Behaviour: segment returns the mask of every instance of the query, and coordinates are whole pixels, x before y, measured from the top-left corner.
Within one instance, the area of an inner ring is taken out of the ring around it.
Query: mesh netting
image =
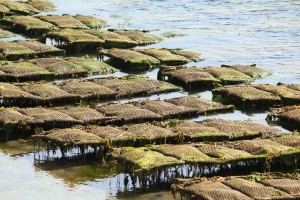
[[[228,106],[220,104],[220,103],[209,101],[199,96],[190,96],[190,95],[188,96],[176,98],[168,99],[164,100],[173,104],[178,105],[189,107],[197,109],[198,113],[204,113],[210,111],[219,111],[226,110],[231,108],[232,110],[232,106]]]
[[[40,12],[40,11],[30,5],[23,3],[7,0],[1,0],[0,4],[4,5],[6,7],[11,11],[24,14],[36,14]]]
[[[255,155],[264,154],[273,154],[280,153],[286,151],[293,150],[293,148],[291,147],[285,146],[271,140],[267,139],[256,139],[254,140],[250,140],[240,141],[236,143],[235,148],[248,152]]]
[[[191,61],[182,56],[174,54],[172,54],[169,50],[165,49],[157,49],[151,48],[149,49],[137,49],[136,51],[140,53],[148,55],[156,58],[162,62],[164,64],[176,65],[177,64],[185,64]]]
[[[123,130],[120,128],[109,126],[94,126],[96,127],[91,127],[89,130],[89,132],[94,134],[102,138],[106,139],[110,141],[115,142],[123,141],[132,140],[136,139],[136,134],[128,131]]]
[[[152,120],[159,119],[162,117],[161,116],[153,112],[143,109],[141,109],[132,105],[128,104],[112,104],[103,106],[97,108],[100,112],[104,113],[109,116],[114,116],[123,121],[129,122],[127,121],[142,120]]]
[[[242,192],[243,193],[253,198],[258,199],[290,199],[294,198],[290,195],[284,192],[258,183],[240,178],[233,178],[233,179],[225,181],[224,184],[225,184],[232,188]]]
[[[71,107],[55,108],[60,112],[65,113],[65,114],[70,116],[85,123],[89,123],[100,122],[108,119],[101,113],[95,110],[87,107],[79,106],[81,107]]]
[[[284,178],[286,179],[266,179],[261,182],[265,185],[267,185],[273,187],[288,193],[295,196],[299,197],[300,195],[300,180],[288,179]]]
[[[48,15],[46,16],[38,16],[38,18],[44,21],[49,22],[59,27],[60,28],[65,28],[82,29],[87,29],[89,28],[78,20],[73,18],[72,16],[68,15],[61,15],[63,16],[57,15]]]
[[[35,29],[42,30],[53,30],[57,28],[54,25],[47,22],[45,22],[36,18],[29,16],[15,16],[10,18],[4,19],[5,21],[12,25],[16,25],[22,27],[26,30],[31,30]]]
[[[271,85],[262,84],[258,85],[251,85],[254,87],[258,89],[272,93],[281,97],[282,98],[287,99],[291,99],[295,100],[300,101],[300,91],[294,90],[287,87],[283,85],[275,86],[277,85]]]
[[[162,138],[175,137],[176,135],[173,131],[157,126],[152,125],[147,123],[148,124],[137,124],[129,126],[126,126],[121,129],[134,133],[136,138],[147,139],[152,140]]]
[[[164,117],[165,118],[177,116],[190,115],[196,114],[197,110],[195,109],[184,106],[174,105],[174,104],[158,100],[156,101],[151,100],[147,100],[145,101],[141,101],[134,103],[134,105],[140,108],[146,109],[154,112]]]
[[[13,109],[9,109],[1,108],[0,111],[0,122],[1,124],[17,122],[20,121],[24,121],[29,122],[34,120],[34,118],[29,116],[24,115],[17,111]]]
[[[52,100],[56,99],[60,100],[67,99],[75,99],[77,98],[75,95],[67,93],[67,92],[58,88],[58,87],[51,84],[24,84],[22,87],[23,90],[32,94],[39,96],[41,99],[46,100]]]
[[[41,11],[42,11],[46,12],[55,10],[55,6],[56,7],[54,3],[46,0],[30,0],[29,2],[28,0],[28,4]]]
[[[191,185],[185,186],[181,189],[180,190],[189,194],[196,195],[196,197],[200,198],[201,199],[211,199],[211,200],[215,199],[215,200],[219,199],[230,200],[249,200],[253,199],[247,196],[242,193],[232,189],[229,187],[217,181],[204,181],[200,183],[195,183]]]
[[[45,122],[77,122],[79,121],[61,112],[44,108],[37,107],[35,108],[28,108],[18,109],[19,112],[25,115],[33,117],[44,121]]]
[[[71,29],[61,29],[58,31],[52,31],[47,34],[48,37],[60,40],[65,41],[69,43],[98,43],[102,44],[103,42],[104,41],[95,36],[79,30]]]
[[[160,42],[161,40],[161,38],[139,31],[133,30],[116,30],[115,33],[125,36],[136,42],[140,45],[148,45]]]
[[[74,15],[76,16],[72,16],[77,20],[78,20],[85,25],[91,28],[101,28],[107,26],[107,22],[105,20],[98,18],[97,18],[93,16],[78,15]]]
[[[71,94],[74,94],[82,97],[83,98],[105,99],[114,97],[116,94],[117,93],[108,88],[95,83],[83,80],[82,81],[74,80],[68,80],[70,81],[66,81],[60,84],[59,85],[61,89]]]
[[[104,140],[101,138],[91,133],[86,132],[79,129],[74,129],[68,128],[70,129],[64,129],[52,130],[48,132],[44,135],[41,137],[45,140],[47,140],[57,142],[66,145],[86,144],[95,144],[104,143]]]
[[[178,55],[185,57],[190,60],[195,61],[193,62],[198,62],[202,60],[201,58],[201,54],[199,53],[190,51],[178,50],[174,49],[176,50],[171,50],[172,53]]]
[[[203,84],[207,82],[218,82],[218,80],[213,76],[209,73],[203,70],[203,68],[195,67],[191,67],[187,68],[184,68],[176,70],[175,71],[172,77],[175,80],[177,80],[184,83],[185,84]]]
[[[115,150],[115,157],[118,159],[123,160],[132,164],[133,164],[135,169],[138,170],[144,169],[145,170],[149,170],[155,168],[172,165],[182,164],[184,162],[175,158],[167,156],[155,151],[151,151],[150,149],[144,147],[138,148],[126,147],[128,148],[124,148]],[[116,152],[119,151],[119,153]]]
[[[196,148],[189,145],[163,145],[159,146],[154,146],[150,147],[152,150],[157,151],[167,156],[171,156],[177,158],[186,162],[198,162],[196,163],[203,162],[201,163],[206,162],[204,163],[210,162],[214,162],[214,159],[208,156],[200,151]]]
[[[223,65],[220,67],[224,67],[236,70],[241,72],[253,78],[263,78],[265,76],[271,75],[271,72],[263,69],[261,68],[256,67],[256,64],[252,64],[254,65]]]
[[[285,146],[295,147],[296,148],[300,147],[300,135],[286,135],[288,136],[283,136],[274,138],[273,140],[276,142],[281,144]]]
[[[60,55],[64,55],[64,51],[55,47],[47,45],[37,41],[31,40],[19,40],[14,43],[16,43],[25,47],[31,50],[35,51],[35,53],[40,54],[45,54]]]
[[[245,74],[233,69],[221,67],[207,67],[203,69],[203,70],[213,75],[214,77],[219,79],[225,82],[249,82],[253,79],[252,78]]]

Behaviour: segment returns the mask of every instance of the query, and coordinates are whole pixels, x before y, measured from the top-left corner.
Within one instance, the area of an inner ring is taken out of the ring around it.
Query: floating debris
[[[29,59],[41,56],[50,56],[48,55],[57,56],[63,56],[65,53],[65,51],[59,49],[54,47],[49,46],[45,44],[36,41],[28,40],[19,41],[21,40],[17,41],[9,42],[1,42],[0,40],[0,53],[3,55],[4,59],[9,60]]]
[[[228,86],[222,87],[218,89],[213,90],[213,93],[216,98],[221,96],[221,100],[228,101],[226,102],[231,102],[239,106],[249,107],[261,107],[265,106],[269,107],[279,105],[289,105],[296,104],[300,102],[300,95],[299,91],[288,88],[293,86],[291,85],[273,85],[255,84],[257,85],[235,86]]]

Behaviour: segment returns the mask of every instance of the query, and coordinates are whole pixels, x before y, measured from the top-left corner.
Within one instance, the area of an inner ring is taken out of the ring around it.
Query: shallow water
[[[299,83],[300,79],[299,65],[300,61],[300,2],[293,0],[278,1],[272,0],[248,1],[237,0],[225,1],[203,0],[112,0],[108,1],[98,0],[67,0],[63,1],[53,0],[59,9],[52,13],[87,14],[94,14],[106,20],[112,25],[108,28],[129,29],[138,29],[151,30],[151,33],[160,36],[170,33],[180,35],[173,38],[164,38],[163,42],[150,46],[154,47],[179,48],[201,52],[205,60],[201,62],[188,64],[199,66],[219,66],[223,64],[250,64],[255,63],[259,66],[273,71],[273,75],[264,79],[255,82],[275,84],[279,82],[292,83]],[[172,195],[165,191],[145,194],[133,193],[124,194],[117,192],[125,188],[118,188],[118,183],[124,179],[125,174],[118,174],[118,170],[109,167],[87,166],[57,167],[58,169],[47,171],[34,166],[34,154],[26,152],[32,152],[32,145],[12,142],[0,145],[0,199],[119,199],[173,199]],[[201,120],[216,117],[227,119],[240,119],[245,120],[249,119],[266,124],[266,112],[248,111],[237,111],[230,113],[199,117],[194,120]],[[211,91],[199,92],[184,92],[159,95],[153,95],[150,99],[167,98],[192,94],[199,94],[208,99],[212,98]],[[147,73],[152,79],[157,77],[157,69]]]

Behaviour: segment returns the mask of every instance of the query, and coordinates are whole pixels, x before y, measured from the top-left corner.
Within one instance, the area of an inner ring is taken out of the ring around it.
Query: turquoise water
[[[154,47],[179,48],[201,52],[205,60],[201,62],[188,64],[199,66],[219,66],[223,64],[250,64],[255,63],[259,66],[273,71],[273,75],[264,79],[255,82],[275,84],[279,82],[290,83],[300,83],[300,2],[293,0],[278,1],[266,0],[243,1],[239,0],[224,1],[204,0],[116,0],[105,1],[101,0],[67,0],[63,1],[53,0],[59,8],[53,13],[86,14],[93,14],[108,21],[112,25],[108,28],[129,29],[139,29],[150,30],[153,35],[163,36],[169,33],[178,34],[178,37],[164,38],[163,42],[150,46]],[[18,151],[14,148],[0,145],[0,199],[112,199],[116,198],[121,199],[126,198],[118,193],[118,182],[124,178],[124,174],[113,175],[116,171],[106,172],[110,179],[96,174],[90,174],[87,169],[78,167],[60,169],[49,171],[42,170],[34,166],[34,154],[29,152],[30,148],[17,147]],[[266,112],[237,111],[233,113],[223,114],[212,116],[199,117],[197,120],[215,117],[230,119],[251,119],[261,123],[265,123]],[[155,193],[130,195],[129,199],[173,199],[169,192],[161,191]],[[151,97],[152,99],[188,95],[188,91]],[[211,99],[211,91],[192,94],[200,94],[207,99]],[[157,69],[147,73],[151,78],[156,78]],[[18,156],[12,156],[12,154],[26,153]]]

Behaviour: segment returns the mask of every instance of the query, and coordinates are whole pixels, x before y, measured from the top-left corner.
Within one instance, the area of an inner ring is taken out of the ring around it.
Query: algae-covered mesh
[[[273,85],[262,84],[258,85],[251,85],[254,87],[258,89],[272,93],[281,97],[281,100],[282,98],[284,102],[285,101],[290,104],[291,103],[295,103],[300,102],[300,91],[299,91],[292,89],[289,88],[284,85]]]
[[[38,16],[36,17],[42,20],[53,24],[60,28],[64,28],[79,29],[88,29],[88,27],[81,22],[70,15],[48,15],[44,16]]]
[[[208,156],[200,151],[196,148],[192,146],[188,145],[161,145],[159,146],[153,146],[149,148],[155,151],[157,151],[167,156],[171,156],[184,161],[194,163],[194,162],[199,163],[213,163],[214,161],[214,159]]]
[[[129,122],[133,121],[134,122],[144,121],[151,120],[149,121],[157,120],[161,119],[161,116],[151,111],[139,108],[130,104],[110,104],[108,105],[100,106],[96,109],[108,116],[115,116],[120,120],[124,122]]]
[[[89,73],[86,70],[79,66],[68,61],[58,58],[40,58],[31,60],[28,61],[53,73],[55,74],[57,78],[74,77],[81,76],[85,76]]]
[[[5,73],[6,75],[7,76],[2,75],[0,79],[0,81],[2,77],[4,81],[22,81],[46,79],[50,79],[54,77],[54,74],[40,67],[34,65],[28,62],[15,62],[17,63],[11,62],[7,62],[4,64],[0,65],[0,71]]]
[[[92,16],[88,16],[82,15],[76,14],[78,15],[72,16],[77,20],[78,20],[85,25],[91,28],[102,28],[106,26],[107,26],[107,22],[105,20]]]
[[[31,50],[35,51],[36,55],[39,56],[39,55],[44,56],[63,56],[65,53],[65,51],[45,44],[34,40],[19,40],[15,42],[30,49]]]
[[[251,198],[260,199],[293,199],[293,196],[283,191],[281,191],[271,187],[263,185],[264,184],[257,183],[253,181],[247,180],[240,178],[233,178],[233,179],[225,181],[224,184],[228,185],[228,186],[245,194],[251,197]]]
[[[204,71],[203,68],[195,67],[188,67],[190,68],[185,67],[181,68],[170,69],[166,68],[162,71],[162,74],[165,74],[172,79],[170,80],[173,81],[177,83],[186,87],[193,87],[198,85],[201,86],[213,86],[214,83],[218,83],[220,81],[213,76],[213,75],[208,72]]]
[[[166,166],[169,166],[181,164],[184,162],[173,157],[167,156],[155,151],[151,151],[150,149],[143,147],[139,148],[127,147],[126,148],[116,149],[114,152],[114,157],[120,160],[123,160],[127,162],[132,164],[135,170],[149,170]]]
[[[228,68],[216,67],[207,67],[203,69],[203,70],[211,74],[216,78],[220,80],[224,83],[243,83],[247,83],[252,81],[252,78],[249,76],[243,73],[233,69]]]
[[[144,54],[157,58],[159,61],[160,59],[161,64],[172,65],[178,65],[185,64],[191,62],[191,61],[184,57],[179,55],[173,54],[170,51],[166,49],[157,49],[152,48],[148,49],[137,49],[136,51],[141,53]]]
[[[153,140],[160,139],[175,138],[177,135],[172,131],[168,129],[157,126],[147,123],[145,124],[138,124],[126,126],[121,129],[134,133],[136,139]]]
[[[93,109],[87,107],[81,106],[77,106],[79,107],[70,107],[56,108],[57,110],[58,111],[72,117],[77,120],[79,120],[85,123],[99,123],[107,120],[111,118],[107,117],[106,117],[101,113]]]
[[[266,179],[262,181],[263,184],[280,190],[292,195],[300,197],[300,180],[291,179],[285,178],[280,178],[276,179],[277,178],[273,179]]]
[[[223,161],[231,161],[246,160],[250,160],[255,158],[253,155],[245,151],[240,150],[232,148],[228,148],[221,145],[211,144],[202,144],[198,143],[200,144],[195,144],[195,147],[204,153],[208,155],[213,157],[218,158]]]
[[[193,95],[188,95],[190,96],[179,97],[177,98],[165,99],[165,101],[179,106],[183,106],[190,107],[196,109],[199,114],[204,114],[208,112],[220,111],[233,110],[234,107],[231,105],[223,105],[223,104],[207,100],[199,96]]]
[[[136,30],[113,30],[113,32],[118,33],[116,34],[122,35],[129,38],[130,39],[134,41],[139,45],[148,45],[157,43],[161,41],[162,41],[162,39],[158,37],[145,32],[140,31]]]
[[[69,129],[52,130],[47,132],[46,133],[46,134],[42,136],[41,137],[45,140],[53,141],[54,142],[65,145],[76,145],[91,144],[95,144],[104,143],[104,140],[101,138],[91,133],[86,132],[82,130],[73,128],[71,128]]]
[[[40,107],[37,107],[33,108],[19,108],[18,111],[23,114],[28,116],[33,117],[39,120],[42,120],[42,122],[47,123],[55,122],[74,123],[78,123],[79,121],[73,118],[68,115],[61,112]]]
[[[158,93],[169,92],[178,91],[182,88],[180,88],[174,85],[164,82],[147,78],[135,78],[131,79],[130,77],[117,78],[111,77],[112,78],[92,79],[91,81],[109,88],[114,91],[118,93],[117,97],[122,97],[140,95],[148,95]]]
[[[253,65],[223,65],[220,67],[224,67],[236,70],[241,72],[251,77],[256,79],[261,78],[268,76],[272,74],[270,71],[260,68],[257,67],[256,64],[251,64]]]
[[[46,37],[57,40],[61,42],[63,41],[68,43],[71,44],[81,43],[84,44],[95,43],[100,45],[105,43],[104,42],[104,41],[98,37],[80,30],[78,30],[66,28],[67,29],[61,29],[57,31],[52,31],[47,34]]]
[[[88,58],[74,57],[69,57],[71,58],[66,58],[66,60],[72,63],[82,67],[85,70],[89,72],[89,74],[94,75],[100,74],[103,75],[111,74],[117,72],[118,70],[102,61],[92,59]]]
[[[95,83],[84,80],[80,81],[76,80],[70,80],[59,84],[57,84],[61,89],[71,94],[77,95],[81,97],[81,98],[96,99],[113,99],[113,98],[117,93],[114,91],[108,88]]]
[[[215,128],[206,126],[196,122],[190,121],[179,121],[174,124],[172,122],[170,128],[179,135],[183,136],[185,140],[190,141],[188,140],[197,141],[219,141],[228,140],[231,138],[232,134],[226,133],[219,130]]]
[[[279,129],[270,126],[252,122],[253,121],[236,121],[232,120],[214,119],[211,119],[200,122],[204,125],[215,128],[223,132],[233,134],[233,137],[241,138],[245,138],[255,136],[263,135],[265,136],[274,135],[281,132]]]
[[[50,23],[46,22],[34,17],[28,16],[13,16],[11,17],[3,18],[1,23],[7,24],[9,26],[13,28],[15,28],[15,30],[23,33],[36,34],[41,33],[39,34],[45,33],[48,31],[59,29],[56,26]]]
[[[236,103],[240,102],[247,105],[251,106],[251,105],[255,106],[270,105],[275,105],[281,103],[281,99],[279,96],[269,92],[258,89],[255,88],[250,85],[251,86],[228,86],[222,87],[218,89],[213,90],[214,95],[222,95],[220,96],[224,98],[224,100],[229,101],[236,104]]]
[[[122,129],[118,127],[106,126],[92,126],[91,128],[90,126],[88,132],[92,133],[106,140],[113,142],[132,141],[139,137],[136,134],[129,131],[122,130]]]
[[[53,85],[49,84],[24,84],[22,87],[23,90],[30,93],[35,95],[39,97],[43,100],[47,101],[56,100],[60,101],[69,100],[76,100],[77,96],[71,94]]]
[[[4,30],[0,28],[0,39],[13,37],[16,36],[15,34],[9,31],[5,30]]]
[[[188,195],[194,196],[194,195],[199,198],[208,199],[225,199],[230,200],[234,199],[245,200],[249,200],[253,199],[240,192],[229,187],[218,181],[202,181],[204,182],[197,183],[193,183],[190,185],[183,186],[183,187],[179,189],[179,190]]]
[[[110,31],[100,30],[87,30],[84,32],[95,36],[104,41],[104,46],[107,48],[129,48],[137,46],[138,44],[134,41],[127,37]]]
[[[0,6],[1,5],[9,9],[9,10],[10,11],[5,13],[9,13],[11,12],[17,14],[29,15],[34,14],[40,13],[40,11],[34,7],[28,4],[9,0],[1,0],[0,2]],[[4,10],[5,12],[5,9]]]
[[[160,61],[157,59],[151,56],[147,55],[134,51],[130,50],[118,49],[107,50],[99,49],[99,55],[104,55],[110,57],[115,60],[122,63],[121,66],[122,64],[126,65],[131,68],[137,68],[135,69],[141,68],[145,69],[146,68],[150,68],[152,67],[160,64]]]
[[[280,153],[278,154],[288,151],[293,150],[293,148],[291,147],[282,145],[276,142],[269,139],[254,139],[256,140],[251,140],[239,141],[236,143],[235,148],[242,150],[243,150],[254,155],[265,154],[275,154]]]
[[[167,118],[179,116],[191,116],[196,114],[197,112],[197,110],[189,107],[183,106],[175,105],[171,103],[159,100],[155,101],[151,100],[147,100],[143,101],[137,102],[136,101],[135,106],[145,109],[149,110],[158,114],[164,117],[165,118]]]
[[[47,0],[28,0],[28,4],[37,9],[40,11],[46,12],[53,11],[54,11],[56,7],[54,3]]]
[[[202,61],[201,54],[201,53],[189,51],[177,49],[172,49],[174,50],[169,50],[174,54],[179,55],[184,57],[195,62],[197,62]]]
[[[28,122],[34,121],[34,118],[23,114],[19,112],[15,109],[11,108],[12,109],[7,109],[1,108],[0,111],[0,124],[3,125],[7,123],[9,124],[13,123],[17,123],[21,121]]]
[[[274,138],[273,140],[276,142],[282,144],[280,145],[288,146],[296,148],[299,148],[300,146],[300,135],[286,135],[288,136],[283,136]]]

